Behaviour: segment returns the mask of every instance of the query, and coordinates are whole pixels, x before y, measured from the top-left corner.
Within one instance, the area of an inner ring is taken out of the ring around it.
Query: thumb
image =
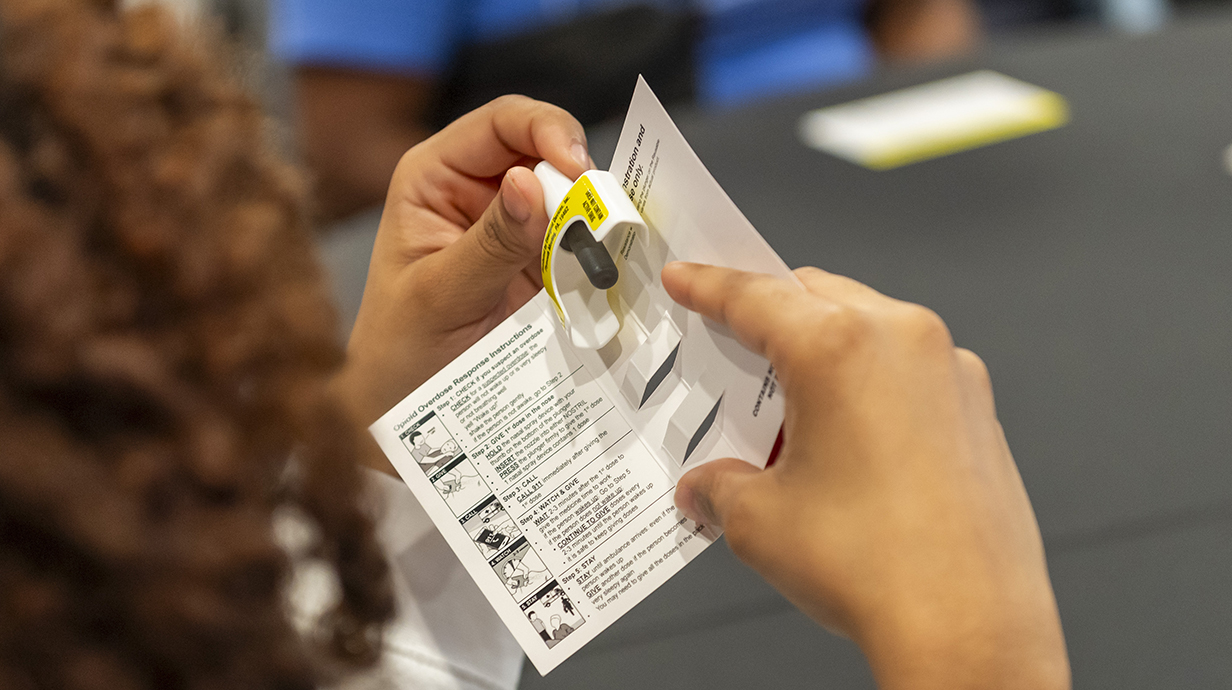
[[[446,307],[458,316],[471,317],[486,313],[503,297],[512,280],[532,263],[537,265],[548,220],[545,212],[542,189],[537,179],[529,169],[520,166],[509,169],[503,179],[499,191],[479,220],[455,242],[435,254],[442,272],[436,274],[448,284],[438,286],[438,290],[449,296]]]
[[[725,529],[738,496],[750,487],[751,483],[761,476],[763,471],[748,463],[734,458],[723,458],[702,465],[686,473],[677,484],[675,498],[676,505],[689,518],[699,523]]]

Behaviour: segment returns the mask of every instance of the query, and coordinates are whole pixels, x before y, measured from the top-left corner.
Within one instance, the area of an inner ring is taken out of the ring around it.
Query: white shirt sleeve
[[[376,471],[364,470],[370,494],[377,505],[377,538],[390,564],[392,583],[398,610],[386,631],[383,654],[378,668],[337,685],[340,690],[375,690],[379,688],[413,688],[417,690],[513,690],[518,685],[524,654],[403,481]]]

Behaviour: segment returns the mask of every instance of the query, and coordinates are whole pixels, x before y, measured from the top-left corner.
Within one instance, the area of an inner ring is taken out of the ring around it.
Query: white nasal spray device
[[[620,321],[609,302],[607,291],[626,276],[619,270],[634,241],[647,242],[647,225],[614,175],[607,171],[589,170],[574,182],[544,160],[533,169],[543,188],[546,209],[550,219],[541,254],[541,272],[544,285],[573,346],[588,349],[599,349],[606,345],[620,329]]]

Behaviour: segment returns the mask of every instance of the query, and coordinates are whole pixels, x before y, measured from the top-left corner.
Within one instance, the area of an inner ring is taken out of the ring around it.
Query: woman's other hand
[[[677,504],[693,519],[723,527],[732,550],[811,617],[858,642],[882,687],[887,689],[1064,688],[1070,683],[1067,655],[1036,519],[996,416],[989,374],[977,355],[955,347],[943,320],[925,308],[886,297],[853,280],[810,268],[796,271],[804,286],[763,275],[677,262],[663,270],[663,285],[679,303],[731,328],[747,347],[767,356],[775,367],[786,395],[785,442],[777,463],[763,471],[736,459],[719,460],[690,471],[678,483]]]

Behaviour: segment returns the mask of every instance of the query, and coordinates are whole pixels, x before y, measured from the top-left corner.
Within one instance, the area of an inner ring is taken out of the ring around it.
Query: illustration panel
[[[409,426],[401,432],[400,438],[417,464],[425,474],[430,476],[454,459],[459,453],[460,449],[458,444],[437,415],[433,411]]]
[[[520,529],[496,497],[492,496],[461,517],[460,522],[467,533],[485,558],[490,560],[522,535]]]
[[[584,623],[585,619],[577,610],[567,595],[554,579],[521,604],[521,609],[548,648],[553,647]]]
[[[523,600],[538,590],[551,578],[551,574],[525,538],[521,537],[504,550],[496,555],[490,562],[495,573],[500,577],[506,588],[517,601]]]
[[[491,495],[490,489],[480,476],[478,471],[466,455],[460,455],[430,475],[429,479],[455,516],[466,515],[471,509]]]

